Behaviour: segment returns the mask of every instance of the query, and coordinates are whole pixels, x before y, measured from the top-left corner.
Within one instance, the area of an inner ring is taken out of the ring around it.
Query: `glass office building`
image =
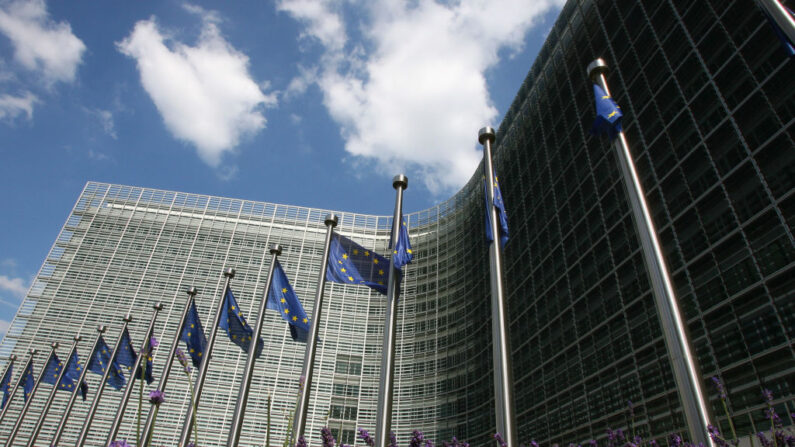
[[[791,426],[795,397],[795,143],[795,68],[757,7],[750,1],[571,0],[564,7],[498,131],[494,157],[512,229],[505,256],[517,422],[521,442],[576,443],[603,438],[606,427],[628,428],[627,400],[634,402],[636,431],[648,439],[684,429],[684,421],[620,171],[610,141],[587,134],[595,111],[586,65],[599,56],[612,68],[606,80],[624,112],[625,131],[648,199],[717,422],[728,432],[727,421],[708,378],[718,376],[726,383],[735,424],[740,434],[768,429],[761,390],[771,389],[778,414]],[[285,246],[280,260],[310,316],[322,251],[324,210],[88,182],[67,219],[0,347],[0,363],[14,352],[23,362],[30,346],[45,351],[52,340],[62,342],[61,357],[74,334],[84,335],[80,353],[85,358],[96,324],[109,324],[107,340],[116,340],[124,313],[133,313],[132,335],[139,344],[155,301],[165,304],[155,329],[163,343],[155,357],[155,376],[160,372],[190,285],[199,288],[198,307],[206,326],[220,297],[225,266],[237,269],[231,286],[250,321],[264,290],[271,243]],[[462,189],[446,202],[420,212],[406,212],[416,260],[407,269],[399,308],[393,427],[404,445],[412,428],[423,430],[438,443],[453,436],[486,446],[494,429],[488,260],[484,232],[482,166]],[[320,427],[328,424],[345,443],[353,443],[356,426],[374,430],[385,300],[367,288],[328,284],[307,428],[315,445]],[[305,345],[293,342],[282,318],[266,312],[265,354],[258,360],[240,445],[264,445],[268,398],[272,397],[271,445],[281,445],[295,401]],[[199,413],[200,445],[224,446],[246,355],[222,335],[217,342]],[[188,404],[187,381],[174,369],[160,415],[154,445],[174,445]],[[384,254],[392,218],[341,211],[338,231]],[[108,390],[103,400],[88,445],[101,445],[121,394]],[[89,404],[78,402],[63,444],[75,439]],[[49,441],[66,397],[60,394],[39,440]],[[121,435],[134,439],[134,404],[128,408]],[[22,430],[30,430],[45,397],[38,395]],[[2,427],[7,429],[22,406],[17,396]],[[95,390],[98,375],[88,381]],[[46,354],[39,354],[37,372]]]

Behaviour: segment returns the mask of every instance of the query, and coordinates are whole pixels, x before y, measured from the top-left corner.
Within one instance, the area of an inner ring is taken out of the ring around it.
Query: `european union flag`
[[[389,266],[389,261],[385,258],[376,253],[366,249],[344,236],[334,234],[332,238],[326,275],[328,281],[347,284],[365,285],[385,295],[387,294],[387,286]]]
[[[413,255],[409,238],[407,226],[405,220],[402,220],[399,232],[398,241],[393,251],[394,264],[396,269],[402,269],[403,266],[411,263],[413,259]],[[392,244],[390,243],[390,249],[392,248]]]
[[[247,323],[241,312],[230,287],[226,292],[220,320],[219,327],[225,330],[231,341],[239,346],[246,352],[248,352],[250,342],[253,335],[253,330]],[[263,340],[259,337],[255,351],[255,358],[259,357],[262,351],[264,344]]]
[[[35,384],[35,379],[33,375],[33,363],[29,362],[25,370],[24,370],[21,378],[23,387],[24,394],[23,394],[25,402],[27,402],[28,396],[31,394]]]
[[[207,340],[195,305],[195,301],[191,300],[189,308],[181,335],[180,339],[185,342],[194,367],[198,368],[201,364],[202,356],[207,345]]]
[[[309,320],[280,263],[276,260],[270,289],[267,299],[267,308],[278,311],[282,318],[289,323],[290,332],[294,341],[307,341],[310,328],[309,324]]]
[[[80,378],[82,371],[82,365],[79,360],[77,350],[75,350],[67,363],[66,369],[67,373],[73,380],[77,380]],[[82,398],[85,402],[87,396],[88,388],[88,384],[84,380],[80,385]]]
[[[504,246],[507,242],[509,238],[509,232],[508,228],[507,215],[498,180],[498,178],[495,173],[494,178],[494,206],[497,210],[497,214],[500,227],[500,240],[501,246]],[[488,241],[491,242],[494,240],[489,211],[488,196],[488,192],[486,188],[487,183],[484,178],[484,190],[486,209],[486,236]]]
[[[596,104],[597,117],[593,123],[590,133],[595,135],[607,133],[612,141],[622,130],[621,122],[623,115],[619,107],[616,103],[598,84],[593,84]]]
[[[56,385],[56,381],[61,373],[62,369],[64,366],[62,361],[54,353],[45,367],[45,372],[42,381],[52,385]],[[68,370],[61,378],[58,388],[60,390],[72,391],[74,387],[74,383],[77,378],[70,375]]]
[[[132,345],[131,338],[126,327],[121,338],[121,342],[119,347],[119,351],[116,357],[116,361],[130,370],[134,367],[137,359],[137,354]],[[147,383],[151,384],[154,380],[152,373],[152,359],[151,352],[144,352],[146,363],[146,369],[144,377]],[[140,378],[141,374],[140,366],[139,369],[135,372],[136,378]],[[147,351],[151,351],[150,347]]]
[[[2,403],[0,406],[0,410],[4,408],[7,402],[10,397],[10,384],[12,376],[13,368],[13,364],[10,364],[5,374],[0,382],[0,390],[3,394]]]
[[[789,57],[795,56],[795,42],[791,42],[788,37],[784,32],[773,19],[770,15],[765,8],[761,8],[767,19],[781,43],[785,51]],[[785,5],[784,8],[790,16],[795,17],[795,13],[787,7]]]
[[[115,389],[120,390],[124,385],[126,381],[120,366],[113,356],[102,336],[99,336],[97,345],[89,360],[88,367],[89,371],[93,372],[100,375],[104,375],[106,368],[110,367],[110,373],[107,379],[107,383]]]
[[[146,380],[147,384],[151,384],[154,380],[153,373],[153,366],[152,347],[148,343],[148,347],[143,353],[145,356],[145,366],[144,379]],[[135,373],[137,378],[141,378],[141,367],[139,366]]]

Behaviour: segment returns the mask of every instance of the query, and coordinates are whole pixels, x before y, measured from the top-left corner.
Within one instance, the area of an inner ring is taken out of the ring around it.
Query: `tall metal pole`
[[[795,19],[789,13],[784,5],[783,6],[779,0],[757,0],[762,8],[766,11],[771,18],[778,26],[791,42],[795,45]]]
[[[164,367],[158,387],[160,391],[165,392],[168,379],[176,352],[190,307],[197,293],[197,289],[191,286],[187,289],[188,299],[186,303],[174,337],[172,342],[170,351]],[[142,446],[148,446],[153,434],[155,419],[159,410],[159,405],[151,404],[150,408],[141,438],[142,440]]]
[[[194,405],[190,406],[185,417],[185,422],[183,426],[178,447],[187,447],[190,437],[191,429],[193,428],[194,410],[198,408],[199,402],[206,376],[216,337],[218,333],[218,328],[225,299],[224,298],[229,287],[231,279],[235,277],[235,270],[232,268],[228,268],[223,272],[226,278],[225,283],[216,311],[215,316],[208,339],[207,344],[199,370],[195,388]]]
[[[5,416],[6,411],[9,406],[18,386],[18,382],[12,389],[11,393],[10,393],[5,405],[0,412],[0,424]],[[18,357],[13,353],[9,358],[9,362],[3,375],[4,378],[12,369],[13,365]],[[2,397],[0,397],[1,402]],[[9,382],[10,384],[10,377]]]
[[[715,446],[707,430],[710,420],[708,407],[701,385],[701,377],[687,337],[685,324],[680,312],[668,270],[639,178],[623,132],[619,132],[614,144],[632,209],[633,220],[640,240],[646,266],[652,285],[652,291],[662,326],[664,339],[672,365],[673,371],[690,436],[690,441],[695,444],[700,442],[707,446]],[[606,94],[610,95],[604,74],[608,71],[607,64],[600,57],[587,66],[587,70],[590,78],[602,88]]]
[[[272,256],[262,300],[259,305],[257,321],[249,344],[248,355],[244,372],[240,387],[232,422],[228,436],[227,447],[237,447],[240,439],[245,411],[256,359],[255,355],[258,341],[261,335],[262,331],[269,292],[272,284],[273,274],[278,257],[282,252],[282,245],[276,244],[269,250]]]
[[[107,381],[112,369],[116,357],[119,350],[123,335],[128,326],[129,322],[133,319],[129,313],[124,316],[123,318],[124,323],[118,337],[112,352],[111,353],[110,362],[106,367],[103,376],[91,405],[82,429],[75,446],[78,447],[83,447],[88,436],[95,415]]]
[[[500,227],[497,211],[494,205],[494,186],[496,182],[492,160],[492,144],[495,140],[495,130],[490,127],[485,127],[479,130],[478,139],[483,148],[485,177],[487,184],[488,217],[492,229],[493,239],[489,246],[490,280],[490,286],[492,310],[492,334],[494,381],[496,408],[496,430],[501,433],[508,447],[518,447],[518,436],[515,420],[515,412],[513,400],[513,383],[507,305],[504,294],[502,249],[498,232]]]
[[[12,446],[18,432],[22,425],[22,422],[33,400],[46,371],[46,367],[55,354],[55,352],[59,345],[56,341],[51,344],[51,350],[47,359],[35,383],[33,388],[24,405],[6,442],[6,446]]]
[[[50,446],[57,447],[58,444],[68,421],[78,393],[88,371],[88,362],[85,362],[85,367],[82,368],[81,374],[67,404],[66,408],[57,428]],[[103,325],[99,325],[97,328],[97,335],[88,357],[89,361],[93,355],[98,345],[100,338],[107,328]]]
[[[389,258],[390,262],[386,304],[385,325],[379,387],[379,393],[376,424],[376,442],[375,447],[387,447],[390,441],[391,423],[393,396],[396,330],[398,301],[398,275],[393,256],[390,252]],[[391,236],[393,244],[397,244],[400,229],[402,221],[402,209],[403,191],[407,188],[408,180],[405,175],[401,174],[393,177],[393,187],[396,191],[396,199],[393,217],[393,224]]]
[[[299,398],[295,412],[291,445],[295,444],[300,437],[304,435],[308,409],[310,391],[312,382],[314,362],[322,310],[330,246],[333,230],[338,225],[338,217],[334,214],[327,214],[324,222],[327,228],[324,244],[324,251],[317,285],[311,325],[306,347],[302,375],[304,383],[299,392]]]
[[[137,372],[142,366],[143,362],[148,355],[151,349],[151,340],[157,315],[159,311],[163,308],[162,304],[158,301],[153,307],[154,310],[143,342],[137,356],[136,360],[132,369],[133,372],[127,385],[116,415],[109,431],[108,436],[104,445],[108,445],[114,441],[119,429],[130,397],[133,391],[133,386],[138,376]]]
[[[63,377],[66,373],[69,362],[77,348],[77,344],[81,339],[81,335],[75,335],[73,339],[73,344],[68,356],[66,359],[53,387],[35,425],[27,445],[29,447],[33,447],[43,426],[43,424],[50,409]],[[80,383],[75,383],[75,387],[79,387]]]

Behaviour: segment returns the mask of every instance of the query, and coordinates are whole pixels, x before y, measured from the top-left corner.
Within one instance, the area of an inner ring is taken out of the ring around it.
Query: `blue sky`
[[[482,156],[476,141],[479,127],[499,124],[561,8],[562,0],[473,0],[441,1],[358,0],[294,0],[215,2],[150,1],[106,2],[0,1],[0,331],[3,335],[84,184],[89,180],[376,214],[390,214],[395,200],[390,178],[403,171],[410,178],[403,209],[416,212],[448,197],[467,181]]]

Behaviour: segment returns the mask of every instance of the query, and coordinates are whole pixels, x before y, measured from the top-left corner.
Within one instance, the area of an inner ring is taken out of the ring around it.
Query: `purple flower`
[[[760,442],[763,447],[772,447],[772,443],[767,438],[763,432],[760,432],[756,434]]]
[[[412,437],[409,444],[409,447],[421,447],[422,445],[422,441],[424,440],[424,436],[423,433],[415,429],[412,433]]]
[[[159,346],[159,342],[156,337],[152,336],[150,339],[150,343],[149,343],[151,348],[155,348]]]
[[[656,440],[651,440],[649,444],[650,446],[651,447],[658,447],[658,444]]]
[[[295,447],[307,447],[307,443],[304,437],[300,435],[296,443]]]
[[[425,447],[435,447],[434,444],[430,439],[426,439],[425,442]]]
[[[725,400],[727,397],[726,391],[724,386],[720,380],[717,376],[713,376],[711,379],[717,390],[721,399]]]
[[[198,447],[198,445],[192,442],[189,442],[187,445],[187,447]]]
[[[126,442],[126,438],[125,440],[117,441],[112,441],[109,445],[109,447],[132,447],[131,445]]]
[[[533,447],[539,447],[539,445],[535,440],[531,440],[530,446]]]
[[[158,389],[151,391],[149,394],[149,399],[152,404],[157,405],[161,404],[164,400],[164,393]]]
[[[368,431],[362,428],[358,428],[360,439],[367,445],[370,447],[373,447],[375,443],[374,439],[371,437]]]
[[[623,433],[622,429],[618,429],[616,432],[616,437],[618,441],[624,441],[625,439],[624,433]]]
[[[186,373],[186,374],[190,374],[191,370],[191,368],[188,362],[188,359],[185,353],[180,348],[176,348],[176,354],[180,363],[183,367],[183,368]]]
[[[590,447],[598,447],[598,444],[596,440],[593,439],[588,442],[588,443]]]
[[[323,444],[324,447],[334,447],[335,443],[335,440],[331,433],[330,429],[327,427],[323,427],[321,430],[321,437]]]
[[[716,426],[710,424],[707,428],[710,436],[717,446],[722,447],[728,447],[728,443],[721,436],[719,430]]]
[[[681,447],[682,445],[682,439],[676,434],[671,434],[670,439],[670,445],[671,445],[675,447]]]
[[[493,437],[496,441],[500,447],[506,447],[507,445],[502,436],[499,432],[498,432],[494,434]]]
[[[767,404],[772,404],[773,396],[772,392],[768,389],[764,389],[762,394]]]

